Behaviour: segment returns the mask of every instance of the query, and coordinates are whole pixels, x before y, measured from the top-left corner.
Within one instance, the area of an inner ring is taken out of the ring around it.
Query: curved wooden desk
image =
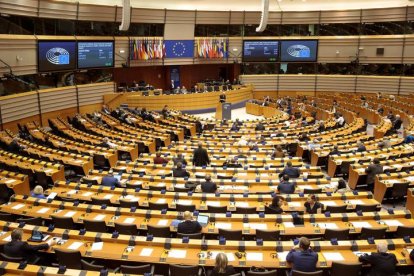
[[[143,96],[132,93],[126,94],[126,102],[129,107],[144,107],[150,110],[161,110],[166,105],[173,109],[184,110],[214,109],[215,109],[219,101],[219,95],[223,92],[204,92],[202,93],[183,94],[173,95],[147,96]],[[253,98],[253,86],[251,85],[234,90],[226,91],[227,101],[233,104],[239,103]]]

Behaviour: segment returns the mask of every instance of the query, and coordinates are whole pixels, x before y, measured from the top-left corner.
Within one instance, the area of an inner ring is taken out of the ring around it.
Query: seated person
[[[108,137],[104,137],[102,141],[99,145],[100,147],[111,148],[115,148],[116,146],[116,144],[115,144],[111,142],[110,142]]]
[[[210,174],[206,174],[205,178],[205,182],[201,184],[201,188],[202,192],[207,193],[215,193],[217,190],[217,185],[213,182],[211,180],[211,176]]]
[[[277,214],[282,214],[284,212],[282,208],[282,206],[286,204],[286,203],[282,197],[277,195],[275,195],[272,199],[272,203],[267,207],[272,210]]]
[[[42,186],[38,185],[37,186],[36,185],[31,193],[31,197],[33,197],[41,199],[45,199],[47,197],[44,195],[44,191]]]
[[[115,186],[116,187],[120,187],[121,185],[120,181],[112,175],[114,174],[110,172],[105,176],[102,179],[101,184],[102,186],[111,187]]]
[[[4,254],[10,257],[23,258],[30,262],[34,260],[36,252],[40,250],[48,250],[52,246],[56,244],[55,239],[49,239],[47,243],[32,245],[22,241],[23,229],[14,229],[11,234],[11,241],[4,245]]]
[[[8,146],[8,151],[12,152],[13,153],[19,153],[27,147],[23,145],[22,146],[19,142],[19,138],[18,137],[14,137],[12,141]]]
[[[190,175],[190,174],[187,170],[183,169],[183,167],[182,163],[178,162],[175,169],[173,169],[173,174],[172,172],[173,177],[182,178],[189,177]]]
[[[228,262],[227,255],[223,253],[218,253],[216,256],[215,262],[215,266],[210,275],[211,276],[227,276],[236,274],[236,272],[233,266],[229,265],[228,266]]]
[[[249,145],[249,150],[251,151],[255,151],[259,150],[259,148],[256,142],[250,142]]]
[[[305,210],[306,208],[306,213],[310,214],[314,214],[321,213],[322,209],[322,204],[317,201],[316,195],[312,194],[309,194],[307,200],[304,204]]]
[[[336,192],[339,193],[343,194],[347,192],[352,192],[352,189],[346,184],[345,180],[341,179],[338,182],[338,184]]]
[[[0,183],[0,204],[3,204],[9,202],[11,196],[15,194],[13,189],[9,188],[6,184],[2,183],[1,185]],[[1,180],[1,176],[0,178]]]
[[[282,194],[293,194],[295,190],[296,187],[294,183],[290,183],[289,180],[289,176],[285,174],[285,176],[284,174],[280,183],[277,188],[278,192],[279,192]]]
[[[377,276],[396,275],[396,266],[398,262],[396,256],[391,253],[387,253],[388,247],[387,243],[382,241],[377,244],[377,249],[378,253],[364,254],[359,257],[359,261],[363,263],[367,263],[371,265],[371,269],[369,275]]]
[[[357,150],[355,151],[359,152],[363,152],[366,151],[366,148],[364,144],[360,141],[358,141],[357,144]]]
[[[161,156],[161,152],[157,152],[156,155],[153,160],[154,164],[167,164],[168,162],[168,160],[162,157]]]
[[[408,133],[404,140],[405,145],[406,144],[410,143],[414,143],[414,133]]]
[[[271,158],[284,158],[285,156],[285,154],[281,146],[279,145],[277,145],[271,155]]]
[[[228,159],[223,163],[223,167],[225,167],[225,166],[229,168],[241,168],[242,166],[242,164],[238,163],[237,157],[233,157]]]
[[[289,176],[289,178],[298,178],[300,175],[300,170],[298,168],[294,167],[293,166],[291,161],[288,161],[286,164],[286,166],[282,172],[281,175],[285,175],[285,174]]]
[[[182,154],[183,153],[178,153],[176,157],[173,158],[173,162],[175,166],[176,165],[179,163],[184,164],[182,165],[187,165],[187,161],[184,158]]]
[[[255,130],[256,131],[264,131],[265,130],[265,126],[260,122],[256,125]]]
[[[187,234],[191,234],[200,233],[202,228],[202,227],[198,221],[194,221],[190,211],[185,211],[183,216],[185,220],[178,224],[177,231],[177,233]]]
[[[340,154],[340,150],[339,152],[338,146],[335,145],[333,149],[329,154],[330,155],[336,155]]]
[[[240,130],[240,126],[235,122],[232,124],[232,128],[231,126],[230,131],[239,131]]]
[[[310,247],[310,240],[305,237],[300,237],[298,246],[294,246],[291,250],[286,257],[286,261],[292,264],[292,270],[303,272],[316,272],[316,265],[318,261],[318,254],[312,251]]]

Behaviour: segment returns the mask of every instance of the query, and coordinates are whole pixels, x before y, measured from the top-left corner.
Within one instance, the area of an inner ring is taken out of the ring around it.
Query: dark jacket
[[[22,149],[22,148],[18,142],[14,141],[12,141],[8,146],[8,150],[11,152],[15,153],[19,153]]]
[[[257,131],[261,131],[265,130],[265,128],[263,124],[258,124],[257,126],[256,124],[255,130]]]
[[[199,222],[195,221],[187,221],[187,220],[178,224],[177,231],[178,233],[189,234],[193,234],[198,233],[201,231],[202,227]]]
[[[105,176],[102,178],[101,185],[104,186],[110,187],[115,186],[119,186],[120,183],[119,183],[118,179],[114,178],[116,177],[110,176]]]
[[[209,181],[207,181],[201,184],[201,188],[202,192],[207,193],[215,193],[217,189],[217,185],[213,182]]]
[[[300,170],[298,168],[294,167],[285,167],[281,174],[283,175],[287,174],[289,177],[290,178],[298,178],[300,174]]]
[[[161,164],[168,163],[168,160],[164,159],[166,158],[160,157],[154,157],[153,161],[155,165],[156,164]]]
[[[281,182],[277,187],[277,189],[280,193],[285,194],[293,194],[295,190],[295,184],[288,182]]]
[[[402,120],[401,119],[397,119],[393,122],[393,126],[394,130],[396,130],[400,129],[402,124]]]
[[[366,151],[366,147],[363,145],[359,146],[358,146],[356,151],[359,152],[361,152]]]
[[[189,172],[188,172],[184,169],[179,169],[175,168],[177,169],[173,169],[173,177],[177,177],[181,178],[188,177],[190,176]]]
[[[369,273],[369,276],[389,276],[396,275],[396,264],[398,263],[397,259],[395,255],[391,253],[372,253],[369,255],[363,255],[359,257],[359,260],[364,263],[368,263],[371,264],[371,269]]]
[[[292,249],[288,254],[286,257],[286,261],[292,263],[292,270],[295,270],[303,272],[315,272],[316,270],[316,265],[318,261],[318,257],[317,253],[313,252],[312,250],[298,251]]]
[[[35,245],[31,245],[26,242],[20,241],[12,241],[7,243],[4,247],[4,252],[7,256],[12,257],[22,257],[27,259],[31,257],[39,250],[47,250],[50,246],[46,243]]]
[[[378,174],[383,173],[383,169],[382,165],[378,164],[372,164],[368,166],[365,171],[367,175],[366,178],[366,184],[374,184],[375,180],[375,176]]]
[[[233,266],[229,265],[226,268],[226,269],[225,273],[218,273],[214,268],[212,271],[210,275],[211,276],[225,276],[232,275],[237,273],[234,268]]]
[[[322,209],[322,204],[318,202],[317,201],[311,209],[310,203],[306,202],[305,201],[304,206],[305,208],[307,213],[310,214],[316,214],[318,210],[318,209]]]
[[[198,148],[194,150],[193,155],[193,159],[192,161],[194,166],[207,166],[210,162],[210,160],[206,149],[202,148]]]
[[[176,164],[179,163],[179,162],[183,164],[183,165],[187,165],[187,161],[183,158],[174,157],[173,160],[174,165],[178,165]]]

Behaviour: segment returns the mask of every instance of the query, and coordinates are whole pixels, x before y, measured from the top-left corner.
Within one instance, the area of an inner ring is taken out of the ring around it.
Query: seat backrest
[[[256,207],[236,207],[236,209],[235,213],[238,214],[256,214]]]
[[[75,250],[68,250],[55,248],[54,250],[58,261],[59,265],[64,266],[71,269],[82,269],[81,258],[81,254],[79,251]]]
[[[219,237],[223,237],[227,240],[242,240],[242,230],[234,230],[220,229],[219,227]]]
[[[198,275],[198,273],[199,267],[197,266],[176,265],[170,264],[170,276],[180,276],[184,275],[189,276],[194,276]]]
[[[129,208],[134,207],[138,208],[139,204],[138,205],[138,201],[132,201],[120,199],[119,201],[120,207],[125,208]]]
[[[111,203],[110,199],[101,198],[91,197],[91,200],[92,204],[97,205],[107,205],[107,206],[111,205]]]
[[[319,189],[306,189],[305,187],[304,192],[304,194],[317,194],[322,193],[322,189],[321,188]]]
[[[190,238],[188,239],[200,239],[202,238],[202,234],[201,232],[199,233],[188,234],[180,233],[177,232],[177,238],[188,237]]]
[[[278,241],[280,238],[280,231],[273,231],[256,229],[256,238],[258,239],[262,239],[265,241]]]
[[[17,219],[17,223],[24,222],[27,224],[39,226],[42,226],[43,224],[43,219],[39,217],[35,218],[21,218]]]
[[[159,210],[168,209],[168,204],[166,203],[155,203],[149,202],[149,209],[152,210]]]
[[[346,263],[332,262],[331,271],[331,275],[340,276],[358,276],[362,268],[362,264],[360,263]]]
[[[357,210],[355,211],[361,210],[363,212],[374,212],[378,210],[378,205],[374,204],[375,205],[361,205],[357,204],[355,208]]]
[[[407,195],[407,191],[409,186],[409,183],[397,183],[399,184],[394,184],[392,190],[392,194],[391,196],[396,198],[399,197],[403,197]]]
[[[170,227],[168,226],[157,226],[147,225],[148,230],[148,234],[151,234],[157,237],[169,237],[171,236]]]
[[[366,239],[370,237],[372,237],[375,239],[382,239],[385,237],[386,231],[388,229],[384,228],[377,229],[375,228],[367,228],[363,227],[362,226],[361,231],[360,239]]]
[[[314,276],[323,276],[323,271],[321,270],[322,271],[308,272],[302,272],[294,270],[292,270],[292,276],[311,276],[309,275]]]
[[[123,274],[140,274],[151,273],[152,271],[152,266],[149,264],[144,264],[146,265],[134,266],[122,265],[121,264],[120,269]]]
[[[247,274],[247,276],[256,276],[254,275],[260,276],[258,275],[263,276],[276,276],[278,275],[277,270],[270,270],[272,271],[258,272],[248,271]]]
[[[210,213],[225,213],[227,210],[227,206],[213,206],[207,205],[207,211]]]
[[[74,223],[72,217],[65,217],[53,216],[52,214],[52,219],[54,226],[58,228],[69,229],[74,229]]]
[[[347,229],[325,229],[324,239],[326,240],[330,240],[334,238],[338,239],[339,240],[349,240],[349,230]]]
[[[0,212],[0,219],[1,221],[14,222],[15,220],[15,215],[6,213]]]
[[[193,212],[195,209],[195,205],[190,205],[176,204],[176,211],[179,212],[183,212],[188,211]]]
[[[396,238],[404,238],[406,236],[414,237],[414,227],[404,226],[398,226],[395,234]]]
[[[347,210],[347,205],[337,206],[328,205],[327,207],[326,205],[325,211],[327,211],[333,213],[345,213]]]
[[[138,234],[138,230],[135,224],[133,224],[119,223],[115,222],[115,229],[119,234],[130,235],[134,235],[134,236]]]
[[[107,232],[107,229],[105,221],[101,220],[103,221],[96,220],[98,221],[85,219],[83,221],[85,228],[87,231],[96,232],[103,232],[103,233]]]
[[[1,253],[0,252],[0,256],[1,260],[9,262],[20,262],[24,260],[24,258],[22,257],[12,257],[5,255],[7,254]]]

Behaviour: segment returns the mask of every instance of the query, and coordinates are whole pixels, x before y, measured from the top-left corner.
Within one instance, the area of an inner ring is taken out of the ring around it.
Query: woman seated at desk
[[[312,194],[310,194],[309,196],[308,194],[307,202],[305,202],[304,206],[306,210],[306,213],[310,214],[314,214],[321,213],[322,209],[322,204],[317,201],[316,195]]]

